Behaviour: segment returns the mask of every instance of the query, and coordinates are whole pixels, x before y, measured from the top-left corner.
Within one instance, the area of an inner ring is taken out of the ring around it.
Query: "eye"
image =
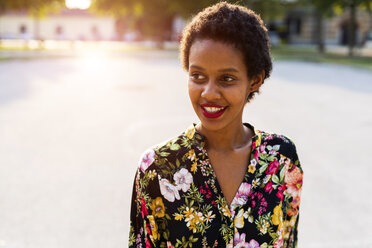
[[[190,74],[190,79],[194,81],[201,81],[207,78],[202,74],[197,72],[195,72]]]
[[[236,80],[236,78],[230,75],[222,75],[221,80],[222,83],[231,83]]]

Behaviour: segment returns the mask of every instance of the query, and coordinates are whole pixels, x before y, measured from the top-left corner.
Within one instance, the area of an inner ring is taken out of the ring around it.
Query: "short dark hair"
[[[266,28],[261,18],[253,11],[245,7],[224,2],[220,2],[203,10],[196,15],[183,31],[180,47],[180,57],[183,68],[188,72],[189,62],[189,55],[192,44],[198,39],[209,39],[222,42],[233,46],[242,52],[248,73],[248,78],[254,78],[260,75],[263,70],[265,74],[264,79],[269,78],[272,68],[272,62],[270,54],[270,47],[268,33]],[[248,101],[259,91],[255,91],[249,95],[247,101]]]

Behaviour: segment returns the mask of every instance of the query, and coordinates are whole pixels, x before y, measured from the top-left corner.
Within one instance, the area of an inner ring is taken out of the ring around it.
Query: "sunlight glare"
[[[89,8],[91,4],[91,0],[65,0],[65,4],[67,8],[72,9],[87,9]]]
[[[84,70],[87,71],[91,71],[102,70],[105,64],[107,58],[107,54],[105,51],[101,50],[95,50],[87,49],[80,52],[79,67]]]

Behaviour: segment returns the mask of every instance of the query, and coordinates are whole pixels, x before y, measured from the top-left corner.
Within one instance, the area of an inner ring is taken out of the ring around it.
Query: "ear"
[[[254,92],[258,90],[262,84],[265,77],[265,71],[263,70],[260,74],[255,77],[251,79],[250,84],[250,92]]]

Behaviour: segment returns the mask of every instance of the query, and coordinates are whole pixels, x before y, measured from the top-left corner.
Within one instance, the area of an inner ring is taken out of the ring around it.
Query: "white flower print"
[[[266,184],[268,183],[271,178],[271,175],[266,175],[264,179],[263,178],[263,183]]]
[[[183,192],[186,192],[190,187],[193,180],[192,174],[187,170],[187,169],[183,168],[182,169],[175,173],[173,179],[174,177],[174,182],[175,180],[177,190],[181,190],[181,188]]]
[[[160,189],[161,193],[165,199],[166,199],[170,202],[174,202],[176,200],[174,199],[180,200],[180,196],[176,186],[172,185],[167,179],[160,179],[159,181]]]
[[[252,159],[250,162],[250,163],[252,166],[256,166],[257,164],[257,163],[256,159]]]

